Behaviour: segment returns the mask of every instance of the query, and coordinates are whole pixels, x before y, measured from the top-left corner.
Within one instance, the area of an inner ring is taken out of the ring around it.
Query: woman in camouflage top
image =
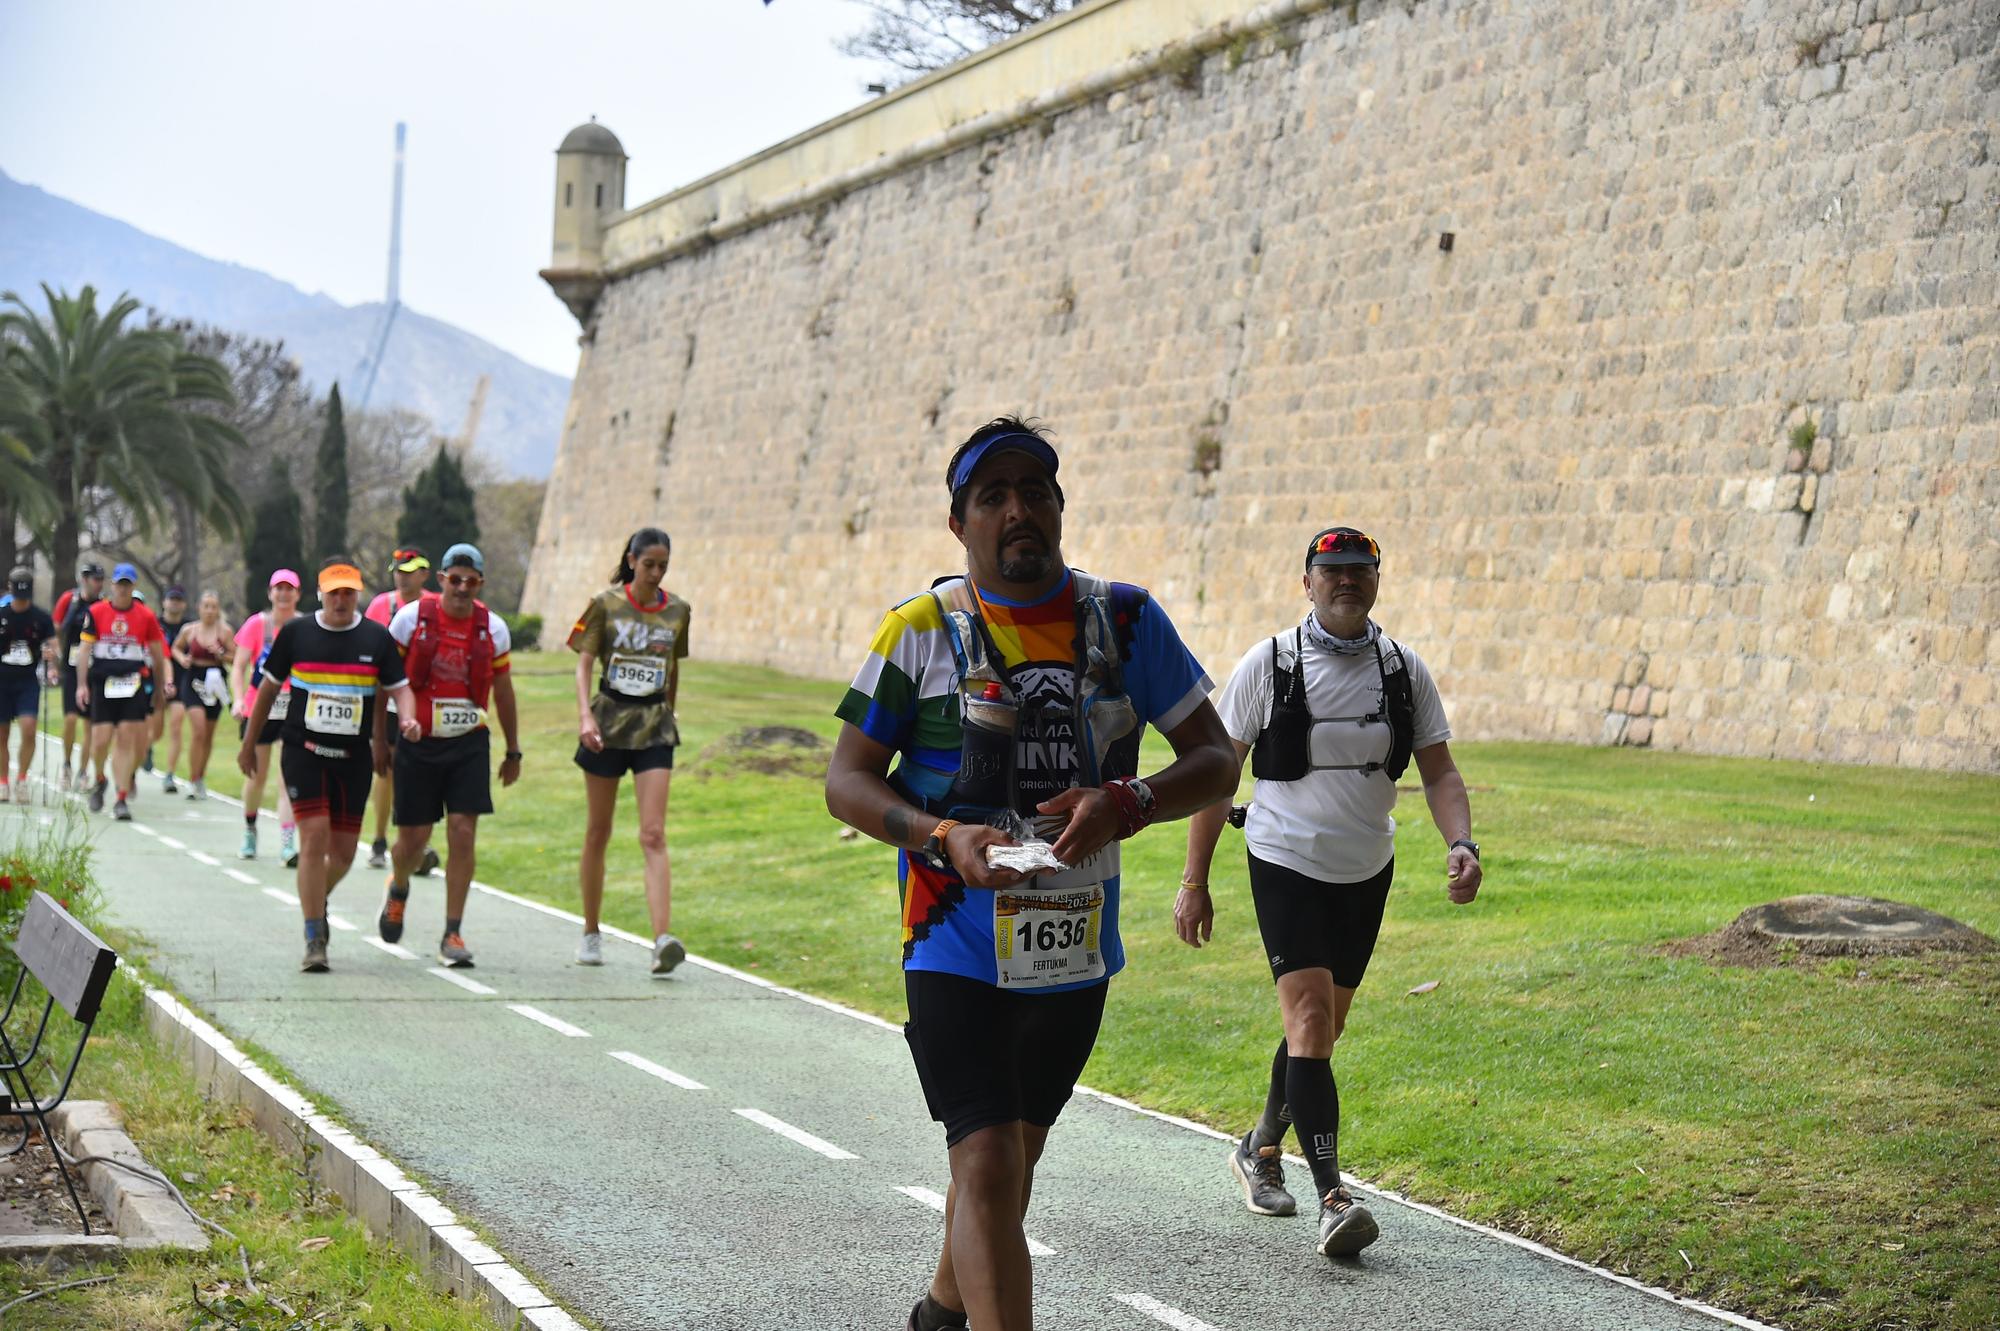
[[[664,825],[674,752],[679,736],[674,712],[680,660],[688,655],[689,604],[661,586],[671,556],[668,533],[643,527],[626,542],[612,585],[592,598],[569,635],[568,646],[578,653],[576,679],[580,742],[574,760],[586,773],[588,820],[578,869],[585,929],[575,957],[580,965],[602,964],[599,914],[604,887],[605,859],[622,776],[631,772],[639,811],[639,838],[645,861],[645,891],[654,934],[652,974],[665,976],[685,958],[685,946],[670,933],[670,872]]]

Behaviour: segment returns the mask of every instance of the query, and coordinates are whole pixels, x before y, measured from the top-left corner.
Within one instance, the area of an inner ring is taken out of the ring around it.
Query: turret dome
[[[623,158],[627,157],[618,138],[608,129],[594,120],[578,126],[569,132],[558,149],[559,153],[583,153]]]

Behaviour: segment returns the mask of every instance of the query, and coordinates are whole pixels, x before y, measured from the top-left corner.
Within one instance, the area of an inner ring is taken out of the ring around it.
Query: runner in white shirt
[[[1379,591],[1380,548],[1353,527],[1334,527],[1316,534],[1307,547],[1304,587],[1312,607],[1300,624],[1258,642],[1246,652],[1219,698],[1218,711],[1241,759],[1254,753],[1255,799],[1240,819],[1225,801],[1193,815],[1175,921],[1181,940],[1197,948],[1212,935],[1213,907],[1207,885],[1214,850],[1225,820],[1244,828],[1253,901],[1284,1018],[1263,1116],[1231,1152],[1229,1164],[1253,1213],[1290,1216],[1297,1206],[1283,1184],[1282,1137],[1295,1122],[1321,1204],[1316,1250],[1327,1256],[1352,1255],[1379,1237],[1377,1223],[1340,1182],[1337,1147],[1339,1101],[1329,1059],[1376,942],[1394,870],[1396,780],[1414,758],[1433,820],[1447,844],[1445,870],[1450,901],[1470,904],[1482,880],[1464,783],[1448,750],[1449,726],[1430,673],[1416,653],[1381,631],[1369,617]]]

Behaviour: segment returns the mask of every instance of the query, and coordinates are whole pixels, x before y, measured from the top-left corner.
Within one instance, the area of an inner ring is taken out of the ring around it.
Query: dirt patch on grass
[[[79,1216],[38,1128],[29,1128],[33,1140],[22,1152],[0,1160],[0,1235],[57,1234],[82,1234],[83,1229]],[[72,1171],[77,1193],[89,1213],[93,1233],[111,1233],[109,1224],[76,1170]]]
[[[1715,964],[1757,968],[1842,958],[1904,957],[1936,953],[1965,955],[1992,952],[1995,940],[1953,919],[1904,904],[1875,898],[1809,895],[1786,898],[1748,909],[1720,931],[1663,944],[1656,950],[1663,955],[1700,958]]]
[[[740,729],[709,745],[698,754],[692,767],[701,778],[750,772],[768,775],[823,778],[833,748],[829,742],[808,730],[786,726],[765,726]]]

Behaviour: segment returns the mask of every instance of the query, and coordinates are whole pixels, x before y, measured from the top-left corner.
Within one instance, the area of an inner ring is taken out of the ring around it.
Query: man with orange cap
[[[322,607],[315,615],[295,617],[280,629],[263,664],[263,679],[253,702],[237,764],[248,775],[256,771],[256,739],[283,685],[290,684],[294,698],[283,721],[282,777],[298,823],[300,853],[296,881],[307,937],[301,970],[320,973],[328,969],[327,898],[353,862],[373,774],[387,769],[390,755],[385,716],[377,705],[377,694],[386,690],[398,701],[406,733],[414,731],[413,704],[400,654],[387,630],[358,613],[363,583],[358,569],[343,559],[328,560],[317,576]]]

